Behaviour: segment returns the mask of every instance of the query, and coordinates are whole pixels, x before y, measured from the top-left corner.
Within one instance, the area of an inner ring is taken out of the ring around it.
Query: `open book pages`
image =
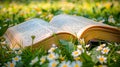
[[[31,36],[35,36],[34,43],[36,43],[43,40],[44,39],[48,37],[49,37],[55,33],[61,32],[60,29],[57,28],[52,26],[47,22],[44,21],[40,19],[34,18],[36,19],[32,19],[17,25],[9,28],[8,29],[5,34],[5,39],[6,37],[9,43],[12,42],[12,45],[15,44],[13,45],[18,44],[25,46],[30,46],[32,44],[32,40]]]
[[[55,42],[56,38],[52,36],[54,35],[52,34],[56,34],[56,35],[58,39],[62,39],[69,40],[72,35],[72,38],[78,38],[76,39],[84,38],[86,42],[87,42],[92,39],[99,39],[111,41],[120,42],[120,30],[119,30],[116,28],[108,25],[102,24],[104,23],[99,23],[89,19],[82,17],[78,16],[64,15],[57,15],[59,16],[55,16],[49,23],[41,19],[36,19],[38,18],[32,19],[27,21],[12,27],[8,28],[8,29],[5,34],[6,35],[4,35],[6,39],[7,39],[10,44],[11,42],[11,47],[15,47],[13,45],[19,44],[23,46],[23,47],[27,46],[31,46],[32,44],[32,40],[31,36],[35,36],[35,38],[33,44],[33,45],[38,47],[40,45],[35,45],[38,44],[45,44],[43,45],[48,46],[53,43],[57,43]]]
[[[54,26],[64,30],[77,36],[78,39],[83,38],[86,40],[87,43],[90,39],[98,39],[111,41],[115,41],[120,42],[120,37],[119,33],[120,35],[120,30],[115,27],[107,25],[102,23],[96,22],[92,20],[79,16],[64,15],[57,15],[59,16],[55,16],[50,22],[50,24]]]

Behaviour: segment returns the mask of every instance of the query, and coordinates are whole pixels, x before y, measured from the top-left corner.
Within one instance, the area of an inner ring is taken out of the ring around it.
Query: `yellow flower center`
[[[74,67],[79,67],[78,63],[77,65],[76,63]]]
[[[105,53],[109,51],[106,49],[103,50]]]
[[[43,59],[42,57],[41,62],[44,63],[45,61],[44,57]]]
[[[78,51],[75,51],[74,54],[77,55],[78,53]]]
[[[53,62],[52,67],[56,67],[56,65],[58,64],[54,63]]]
[[[15,67],[14,63],[10,63],[10,67]]]
[[[14,60],[18,61],[20,59],[17,57],[15,57]]]
[[[51,54],[50,53],[49,58],[54,58],[54,56],[55,55]]]
[[[64,64],[63,67],[68,67],[68,65]]]
[[[99,59],[102,63],[104,60],[104,58],[99,58]]]

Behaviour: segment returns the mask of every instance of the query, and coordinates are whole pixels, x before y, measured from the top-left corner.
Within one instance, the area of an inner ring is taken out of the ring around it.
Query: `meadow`
[[[45,50],[41,48],[42,49],[37,49],[33,51],[32,48],[28,48],[24,49],[23,48],[17,49],[13,49],[9,48],[9,44],[6,44],[5,39],[3,36],[6,30],[10,27],[14,26],[32,18],[40,18],[45,20],[49,22],[54,16],[61,14],[66,14],[79,16],[83,16],[85,17],[101,23],[103,23],[120,28],[120,5],[120,1],[99,1],[101,0],[96,1],[90,0],[91,1],[85,0],[86,1],[82,0],[78,1],[77,0],[59,1],[55,1],[51,0],[47,1],[37,1],[31,0],[33,1],[28,0],[24,1],[25,0],[16,1],[18,0],[9,0],[3,1],[1,0],[0,3],[0,66],[3,67],[48,67],[89,67],[119,67],[120,65],[120,43],[118,43],[112,42],[114,43],[109,42],[103,43],[99,43],[99,45],[92,48],[90,44],[86,44],[84,41],[84,39],[81,39],[81,41],[76,43],[70,42],[64,40],[60,40],[60,47],[57,47],[54,43],[49,50]]]

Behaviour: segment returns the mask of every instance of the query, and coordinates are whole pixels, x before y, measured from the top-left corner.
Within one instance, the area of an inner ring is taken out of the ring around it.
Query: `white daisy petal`
[[[106,63],[107,58],[103,56],[97,56],[98,59],[101,64]]]
[[[40,59],[40,65],[44,63],[46,60],[46,56],[42,56]]]
[[[30,65],[34,65],[38,60],[38,57],[35,58],[31,61]]]
[[[74,61],[73,63],[72,61],[71,67],[81,67],[82,66],[82,62],[78,61]]]
[[[58,67],[70,67],[70,61],[65,62],[67,61],[62,61],[64,62],[60,63]]]
[[[79,50],[72,52],[72,56],[75,57],[79,56],[81,53],[81,51]]]
[[[59,62],[57,61],[53,61],[49,63],[48,67],[57,67],[57,66]]]

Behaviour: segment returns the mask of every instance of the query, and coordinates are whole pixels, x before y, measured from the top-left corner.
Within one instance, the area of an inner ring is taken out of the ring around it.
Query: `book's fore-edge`
[[[79,37],[79,41],[81,38],[84,38],[85,42],[89,42],[87,41],[94,39],[103,40],[111,42],[120,42],[120,30],[118,28],[106,25],[90,25],[88,26],[87,26],[82,29],[78,32],[77,37]]]

